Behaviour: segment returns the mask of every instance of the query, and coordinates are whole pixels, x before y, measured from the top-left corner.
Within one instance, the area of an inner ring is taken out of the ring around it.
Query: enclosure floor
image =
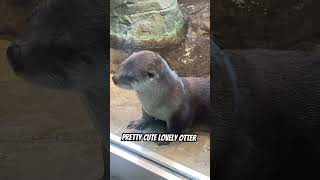
[[[102,157],[99,144],[98,137],[89,120],[87,113],[82,104],[79,95],[69,92],[50,90],[35,86],[16,77],[8,65],[5,55],[8,41],[0,39],[0,180],[60,180],[74,179],[83,180],[96,180],[102,173]]]
[[[188,143],[175,142],[170,144],[166,146],[159,146],[152,142],[134,142],[148,149],[161,155],[184,165],[188,167],[204,174],[210,177],[210,144],[209,133],[201,132],[196,132],[198,135],[198,141],[193,143],[188,142]],[[134,92],[132,91],[124,90],[117,87],[113,84],[111,78],[110,81],[110,132],[116,135],[121,136],[122,133],[135,132],[140,132],[136,130],[130,130],[126,128],[129,122],[133,120],[139,119],[141,115],[141,107]],[[155,127],[151,127],[143,131],[146,132],[153,132],[152,128],[157,128]]]

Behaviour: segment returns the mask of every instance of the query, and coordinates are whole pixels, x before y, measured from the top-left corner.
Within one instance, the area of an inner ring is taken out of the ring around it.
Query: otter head
[[[121,63],[117,72],[112,78],[114,84],[124,89],[140,91],[144,89],[150,89],[150,86],[154,86],[157,84],[157,80],[163,76],[166,71],[171,71],[168,65],[164,59],[158,54],[154,52],[150,51],[142,51],[135,53],[128,57],[125,61]]]
[[[47,0],[41,2],[33,11],[31,16],[28,21],[28,27],[10,45],[7,50],[7,56],[10,64],[16,75],[32,82],[49,87],[58,88],[70,88],[79,89],[87,87],[95,77],[99,68],[103,66],[103,63],[107,63],[104,53],[107,44],[106,31],[107,27],[106,18],[106,10],[102,0],[97,0],[93,1],[89,0],[67,0]]]

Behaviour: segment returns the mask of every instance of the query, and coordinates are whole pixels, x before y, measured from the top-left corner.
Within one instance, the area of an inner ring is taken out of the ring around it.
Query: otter
[[[101,138],[102,149],[104,161],[104,175],[102,179],[109,179],[107,175],[109,163],[108,156],[109,151],[107,142],[109,138],[107,126],[108,111],[107,113],[108,80],[107,77],[109,66],[107,54],[108,48],[107,29],[109,28],[108,21],[108,16],[109,2],[102,0],[47,0],[41,2],[33,11],[26,30],[19,35],[10,45],[7,50],[7,55],[9,63],[17,76],[37,85],[45,87],[71,91],[80,95],[87,107],[91,120],[98,132]]]
[[[210,140],[213,147],[213,153],[211,161],[213,168],[213,179],[226,180],[241,179],[246,180],[293,179],[319,179],[320,142],[319,144],[320,132],[320,54],[308,51],[276,50],[259,49],[247,50],[233,50],[221,48],[217,43],[213,42],[211,48],[212,59],[210,68],[212,73],[211,83],[212,97],[211,103],[212,115],[212,131]]]
[[[127,127],[142,130],[154,119],[165,121],[167,124],[167,133],[182,133],[185,129],[190,127],[195,124],[195,120],[200,120],[209,112],[210,96],[210,78],[192,77],[180,77],[173,71],[171,69],[165,60],[157,53],[145,50],[130,55],[125,61],[121,63],[118,70],[112,78],[115,85],[121,88],[135,91],[142,106],[142,116],[139,120],[131,121]]]

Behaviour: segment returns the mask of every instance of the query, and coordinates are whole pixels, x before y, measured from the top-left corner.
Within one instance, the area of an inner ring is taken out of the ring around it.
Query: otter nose
[[[22,71],[23,69],[23,65],[21,61],[21,48],[20,46],[16,44],[14,44],[10,45],[7,49],[7,56],[10,64],[15,71]]]
[[[118,81],[116,75],[114,75],[113,77],[112,75],[112,79],[115,85],[117,85]]]

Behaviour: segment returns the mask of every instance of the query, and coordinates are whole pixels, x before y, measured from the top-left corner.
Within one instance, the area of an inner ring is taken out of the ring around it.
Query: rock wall
[[[212,3],[214,13],[213,14],[213,29],[219,38],[224,47],[229,48],[256,48],[295,49],[307,49],[315,45],[320,43],[320,24],[318,19],[320,16],[320,1],[312,0],[214,0]]]
[[[185,22],[185,20],[176,0],[130,0],[126,1],[112,0],[110,6],[111,6],[110,13],[111,24],[110,31],[111,38],[114,42],[111,45],[117,44],[117,46],[135,46],[147,48],[161,48],[181,43],[183,39],[182,33]]]
[[[210,13],[210,5],[209,0],[178,0],[179,7],[186,18],[186,33],[183,42],[175,46],[158,49],[153,49],[158,53],[166,60],[171,68],[176,71],[179,76],[208,76],[210,73]],[[132,48],[126,48],[118,49],[110,48],[110,69],[112,73],[116,71],[119,66],[119,64],[123,61],[130,55],[134,52],[137,51]]]

